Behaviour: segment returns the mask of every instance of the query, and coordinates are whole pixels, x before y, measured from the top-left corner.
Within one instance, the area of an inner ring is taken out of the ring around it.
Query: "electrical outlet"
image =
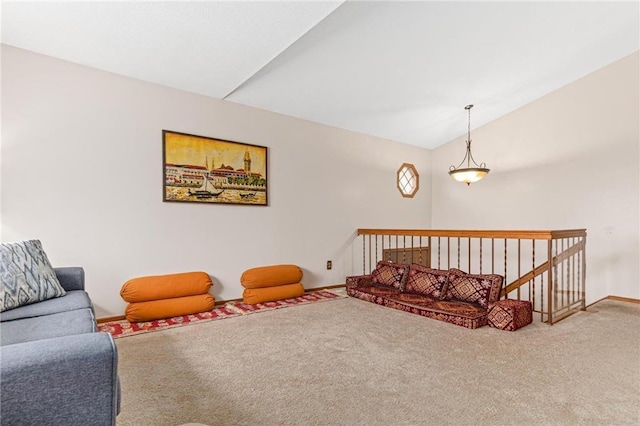
[[[327,262],[327,270],[331,270],[332,268],[332,262],[333,261],[329,260]]]

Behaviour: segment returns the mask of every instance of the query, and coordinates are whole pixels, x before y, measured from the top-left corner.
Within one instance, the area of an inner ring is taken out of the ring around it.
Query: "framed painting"
[[[170,131],[163,129],[163,201],[172,202],[191,202],[196,203],[253,205],[264,206],[268,205],[267,162],[267,147]]]

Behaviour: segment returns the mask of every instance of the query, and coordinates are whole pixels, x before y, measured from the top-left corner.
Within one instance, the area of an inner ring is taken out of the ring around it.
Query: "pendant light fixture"
[[[473,105],[468,105],[464,107],[468,112],[468,136],[466,142],[466,153],[461,163],[456,167],[450,165],[449,172],[450,176],[457,181],[465,183],[469,185],[480,180],[489,173],[490,169],[486,168],[486,164],[482,162],[479,166],[473,158],[471,152],[470,121],[470,112]],[[465,163],[466,160],[466,167],[462,167]]]

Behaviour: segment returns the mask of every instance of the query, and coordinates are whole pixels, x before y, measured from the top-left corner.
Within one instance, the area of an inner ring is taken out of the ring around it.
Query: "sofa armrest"
[[[67,291],[78,290],[85,290],[85,278],[84,269],[81,267],[61,267],[59,268],[54,268],[54,272],[55,272],[58,279],[63,288]]]
[[[346,288],[357,287],[372,287],[372,280],[371,275],[360,275],[358,276],[350,276],[346,278]]]
[[[0,408],[0,415],[3,424],[60,425],[99,425],[112,426],[116,424],[116,418],[119,408],[119,387],[117,375],[117,350],[111,336],[107,333],[87,333],[9,345],[0,347],[0,357],[2,361],[0,369],[0,390],[2,397]]]

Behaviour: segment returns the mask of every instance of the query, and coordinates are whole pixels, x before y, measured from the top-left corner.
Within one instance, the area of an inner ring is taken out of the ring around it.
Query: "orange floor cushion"
[[[134,278],[126,282],[123,286],[120,293],[121,297],[127,302],[143,302],[188,296],[207,294],[212,285],[211,279],[207,273],[203,272],[188,272],[182,273]]]
[[[304,295],[304,286],[300,283],[293,284],[289,284],[271,287],[259,288],[248,288],[243,291],[243,302],[250,304],[254,304],[267,302],[286,299],[298,297]]]
[[[250,289],[270,287],[300,283],[303,275],[301,268],[295,265],[276,265],[274,266],[267,266],[254,268],[246,270],[242,275],[240,280],[243,287]]]
[[[129,303],[125,311],[125,316],[128,322],[141,322],[192,314],[213,310],[215,301],[214,296],[208,293],[193,296],[189,296],[150,301]]]

